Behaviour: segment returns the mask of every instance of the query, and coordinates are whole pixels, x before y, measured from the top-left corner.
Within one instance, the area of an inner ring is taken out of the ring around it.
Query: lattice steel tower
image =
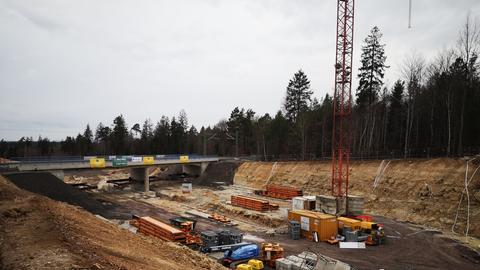
[[[351,97],[352,75],[353,41],[354,31],[354,0],[337,0],[337,25],[336,48],[335,79],[335,86],[333,110],[332,156],[332,195],[338,198],[346,198],[348,194],[349,170],[351,129],[352,95]],[[348,202],[346,208],[348,214]]]

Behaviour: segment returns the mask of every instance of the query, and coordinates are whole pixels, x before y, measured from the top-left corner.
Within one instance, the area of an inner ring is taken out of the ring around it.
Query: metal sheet
[[[345,249],[365,249],[366,247],[365,243],[363,242],[340,242],[340,248]]]

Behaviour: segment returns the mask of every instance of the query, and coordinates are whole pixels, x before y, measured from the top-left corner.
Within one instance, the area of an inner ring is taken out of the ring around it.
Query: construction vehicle
[[[264,269],[264,265],[262,261],[261,260],[251,259],[246,264],[244,263],[237,265],[236,269],[239,270],[259,270]]]
[[[347,241],[361,241],[365,240],[366,245],[377,245],[381,244],[385,242],[385,235],[383,225],[374,222],[368,221],[362,221],[362,220],[344,217],[338,217],[339,230],[339,234],[340,234],[346,237]],[[329,243],[333,244],[339,242],[335,239],[330,239]],[[353,238],[349,237],[353,235]]]
[[[221,260],[221,263],[225,266],[232,268],[230,269],[235,269],[237,265],[247,262],[252,259],[257,259],[260,254],[259,247],[255,244],[249,244],[238,247],[234,246],[228,250],[224,252],[224,256]]]
[[[352,230],[361,230],[362,228],[362,223],[364,223],[360,220],[351,218],[343,217],[338,217],[337,220],[338,220],[338,224],[339,232],[342,233],[342,230],[346,227],[350,228]]]
[[[185,244],[195,249],[201,246],[202,245],[202,241],[200,235],[196,232],[194,230],[196,224],[196,220],[184,217],[176,217],[170,219],[170,223],[178,228],[185,233],[185,240],[186,238]]]
[[[384,230],[383,225],[372,222],[365,222],[365,221],[361,223],[361,227],[363,232],[369,235],[366,241],[364,242],[368,245],[375,246],[377,245],[384,244],[386,239]]]
[[[244,246],[251,245],[251,243],[242,242],[242,243],[231,244],[216,246],[212,246],[203,248],[202,251],[206,253],[213,252],[227,251],[237,249]]]

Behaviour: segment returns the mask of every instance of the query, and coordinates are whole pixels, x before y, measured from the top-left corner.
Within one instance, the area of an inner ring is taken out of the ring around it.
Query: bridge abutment
[[[202,176],[207,168],[209,164],[209,162],[202,162],[198,164],[186,164],[182,165],[182,172],[191,175]]]
[[[48,172],[50,172],[50,173],[59,179],[63,181],[64,181],[64,171],[62,170],[53,170]]]

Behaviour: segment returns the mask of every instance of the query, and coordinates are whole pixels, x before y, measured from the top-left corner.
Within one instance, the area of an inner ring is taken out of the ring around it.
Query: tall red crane
[[[345,204],[346,214],[348,214],[348,202],[347,198],[348,194],[349,169],[351,131],[351,123],[352,101],[351,93],[352,79],[353,38],[354,32],[354,0],[337,0],[337,22],[336,45],[335,80],[335,87],[333,105],[333,121],[332,144],[332,195],[338,198],[345,198]],[[337,212],[339,209],[339,204],[337,199]]]

